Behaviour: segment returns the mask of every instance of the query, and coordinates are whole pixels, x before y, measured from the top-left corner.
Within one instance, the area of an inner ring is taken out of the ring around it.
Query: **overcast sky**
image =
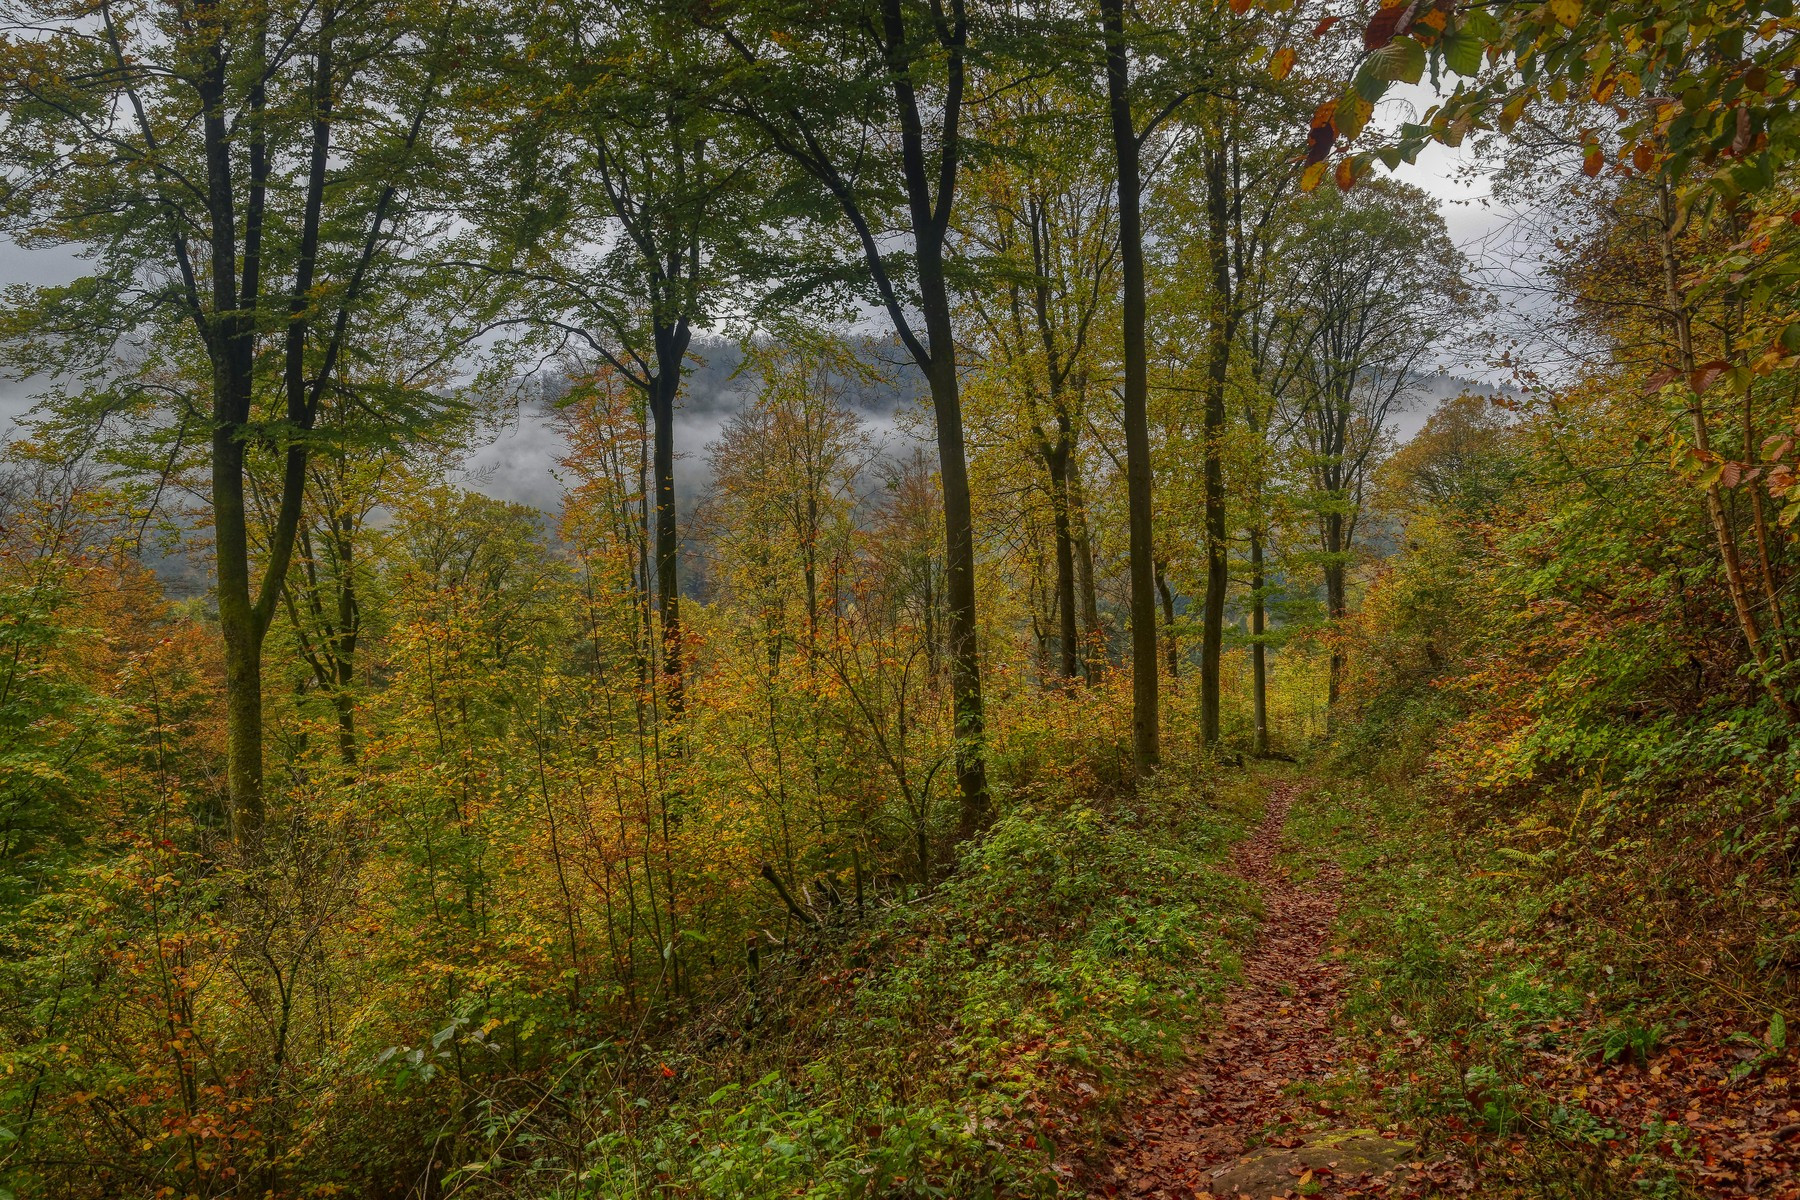
[[[1484,176],[1469,177],[1466,152],[1433,145],[1412,165],[1403,166],[1395,175],[1435,196],[1452,237],[1477,266],[1498,274],[1518,268],[1518,254],[1507,234],[1508,216],[1487,203],[1489,184]],[[545,475],[545,464],[556,449],[554,434],[529,418],[475,455],[475,464],[484,472],[483,490],[518,498],[534,497],[553,483]],[[0,285],[58,283],[78,276],[83,264],[71,251],[57,249],[25,250],[0,237]],[[1472,339],[1458,337],[1440,349],[1438,365],[1467,380],[1492,381],[1500,377],[1486,366],[1485,353]],[[1425,85],[1402,88],[1376,112],[1376,123],[1390,128],[1421,115],[1434,95]],[[0,376],[0,428],[8,426],[29,407],[31,394],[42,381],[20,381]],[[699,457],[716,429],[716,422],[691,422],[682,430],[683,451],[691,460]],[[1430,405],[1443,396],[1435,394],[1396,420],[1400,433],[1410,435],[1426,419]]]

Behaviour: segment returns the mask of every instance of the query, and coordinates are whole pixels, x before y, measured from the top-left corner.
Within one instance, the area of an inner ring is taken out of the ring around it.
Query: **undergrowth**
[[[533,1163],[514,1151],[508,1174],[533,1176],[532,1194],[563,1197],[987,1197],[1056,1195],[1069,1180],[1069,1149],[1084,1149],[1135,1078],[1178,1057],[1184,1036],[1209,1018],[1218,995],[1239,971],[1238,951],[1254,929],[1254,891],[1222,868],[1225,850],[1256,817],[1257,789],[1247,780],[1222,793],[1198,767],[1165,772],[1162,785],[1102,794],[1065,784],[1040,786],[1011,806],[947,881],[924,897],[797,937],[753,984],[627,1058],[629,1070],[588,1071],[557,1100],[571,1112],[563,1129],[531,1123],[542,1149]]]
[[[1755,1105],[1756,1097],[1728,1098],[1733,1087],[1785,1086],[1780,1066],[1787,1048],[1776,979],[1754,996],[1732,978],[1712,976],[1675,958],[1689,939],[1655,931],[1659,908],[1647,878],[1674,870],[1680,847],[1595,837],[1586,825],[1556,840],[1556,853],[1521,849],[1521,833],[1544,821],[1547,803],[1505,821],[1433,798],[1419,783],[1359,774],[1326,776],[1296,808],[1289,829],[1307,852],[1335,854],[1348,876],[1339,945],[1352,970],[1343,1016],[1363,1051],[1343,1088],[1418,1126],[1429,1152],[1471,1159],[1495,1194],[1556,1197],[1693,1195],[1709,1116],[1742,1132],[1744,1122],[1719,1111],[1723,1104]]]

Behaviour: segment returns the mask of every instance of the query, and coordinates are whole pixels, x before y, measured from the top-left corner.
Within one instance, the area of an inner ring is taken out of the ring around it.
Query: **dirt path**
[[[1278,783],[1271,788],[1264,820],[1254,835],[1236,847],[1234,869],[1262,891],[1267,915],[1245,965],[1244,978],[1226,997],[1221,1025],[1206,1036],[1190,1066],[1140,1107],[1089,1195],[1184,1200],[1212,1195],[1226,1197],[1402,1195],[1429,1181],[1411,1161],[1416,1148],[1393,1132],[1355,1127],[1325,1103],[1292,1094],[1297,1084],[1322,1083],[1337,1070],[1344,1047],[1332,1028],[1343,972],[1324,958],[1336,915],[1341,876],[1335,864],[1325,863],[1309,885],[1296,884],[1277,860],[1286,817],[1297,787]]]

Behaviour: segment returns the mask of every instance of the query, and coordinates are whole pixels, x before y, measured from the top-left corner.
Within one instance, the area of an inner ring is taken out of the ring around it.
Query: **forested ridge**
[[[0,368],[32,397],[0,451],[0,1198],[1349,1196],[1800,1197],[1800,1101],[1790,1029],[1800,971],[1800,627],[1791,628],[1800,508],[1800,22],[1791,3],[1246,0],[990,4],[982,0],[0,0],[0,264],[64,264],[60,282],[2,283]],[[1500,261],[1458,242],[1428,181],[1448,161],[1480,179],[1510,241]]]

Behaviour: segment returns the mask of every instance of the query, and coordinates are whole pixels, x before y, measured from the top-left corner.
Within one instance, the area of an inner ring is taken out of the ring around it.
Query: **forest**
[[[1800,1197],[1800,741],[1800,538],[1800,16],[1783,0],[4,0],[0,8],[0,837],[0,1200],[780,1197]]]

